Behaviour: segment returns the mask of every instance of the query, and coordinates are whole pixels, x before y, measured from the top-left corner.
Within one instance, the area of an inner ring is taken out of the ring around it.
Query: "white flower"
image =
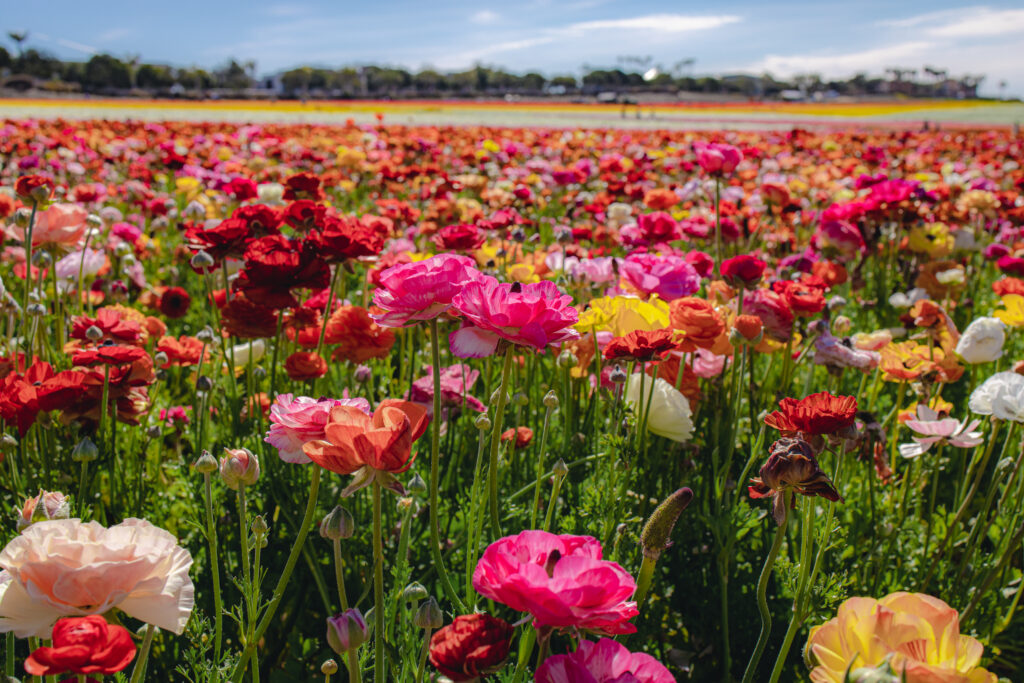
[[[964,332],[956,346],[955,351],[966,363],[973,364],[995,361],[1003,355],[1003,348],[1005,341],[1005,325],[1001,320],[991,317],[981,317],[971,322]]]
[[[49,637],[54,623],[61,617],[103,614],[116,607],[131,617],[178,634],[183,632],[194,605],[194,586],[188,574],[193,559],[187,550],[179,546],[174,536],[144,520],[130,519],[106,529],[95,521],[84,523],[77,519],[60,519],[33,524],[7,544],[0,556],[0,632],[13,631],[17,637]]]
[[[1024,376],[1011,371],[1004,371],[990,377],[971,394],[969,401],[970,411],[980,415],[992,415],[1000,419],[1024,422]]]
[[[677,442],[685,442],[691,437],[693,429],[689,400],[666,380],[659,378],[652,383],[649,377],[644,379],[644,395],[641,402],[640,395],[641,373],[634,373],[627,381],[624,394],[625,401],[632,406],[635,414],[639,415],[640,409],[638,404],[642,403],[645,409],[650,400],[650,412],[647,422],[648,431]]]
[[[923,288],[915,288],[906,293],[898,292],[891,295],[889,299],[889,304],[895,308],[909,308],[918,301],[930,298],[928,294]]]
[[[284,186],[278,183],[262,183],[257,186],[257,191],[258,197],[261,202],[272,204],[281,203],[284,191]]]
[[[246,369],[250,360],[250,352],[252,356],[251,360],[254,364],[258,362],[264,357],[266,350],[266,344],[264,339],[255,339],[250,342],[247,341],[232,347],[227,357],[229,362],[233,359],[235,371],[240,372]]]
[[[935,273],[935,277],[938,282],[942,284],[962,284],[965,280],[965,272],[959,268],[952,268]]]

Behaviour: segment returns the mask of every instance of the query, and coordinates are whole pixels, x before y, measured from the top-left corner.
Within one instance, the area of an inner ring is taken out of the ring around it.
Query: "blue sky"
[[[263,74],[306,63],[327,66],[366,63],[389,64],[415,68],[461,69],[478,62],[519,71],[579,74],[582,66],[615,66],[619,56],[651,56],[654,63],[669,67],[682,59],[696,58],[695,73],[750,72],[781,76],[813,72],[828,76],[847,76],[859,71],[880,73],[889,66],[946,68],[953,74],[988,74],[982,92],[998,94],[1000,81],[1007,80],[1006,94],[1024,95],[1024,1],[969,4],[939,0],[897,0],[698,2],[659,0],[559,0],[426,2],[409,0],[325,0],[175,1],[103,0],[98,3],[65,0],[29,1],[0,0],[0,23],[5,43],[8,30],[28,29],[29,44],[66,58],[84,59],[97,50],[118,55],[141,54],[144,60],[181,65],[213,66],[230,58],[255,60]]]

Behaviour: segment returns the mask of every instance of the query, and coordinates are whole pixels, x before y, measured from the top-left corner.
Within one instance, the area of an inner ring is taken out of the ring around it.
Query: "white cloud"
[[[790,76],[796,74],[818,73],[824,76],[848,76],[860,71],[879,73],[901,61],[916,58],[933,46],[929,42],[908,42],[874,49],[842,54],[769,55],[749,66],[743,70],[758,73],[767,72],[777,76]]]
[[[919,29],[924,36],[944,38],[964,38],[1003,35],[1024,32],[1024,9],[1011,9],[999,10],[984,6],[975,6],[932,12],[905,18],[878,22],[882,26],[905,29]]]
[[[30,36],[83,54],[96,54],[98,49],[89,45],[61,38],[53,37],[43,33],[35,32]]]
[[[501,18],[499,14],[490,10],[480,10],[470,16],[470,20],[472,23],[484,25],[493,24],[497,23]]]
[[[715,29],[728,24],[739,22],[742,18],[732,15],[706,16],[693,16],[673,14],[654,14],[629,18],[606,20],[598,20],[576,23],[569,26],[566,30],[573,31],[610,30],[637,30],[672,33],[686,32]]]

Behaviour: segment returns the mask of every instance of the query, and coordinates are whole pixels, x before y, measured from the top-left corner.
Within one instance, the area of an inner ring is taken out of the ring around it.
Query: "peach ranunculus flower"
[[[898,675],[905,674],[905,683],[996,683],[997,676],[978,666],[983,652],[983,645],[972,637],[960,634],[958,612],[938,598],[919,593],[895,592],[878,600],[861,597],[850,598],[841,605],[835,618],[811,629],[806,650],[807,657],[816,664],[810,676],[813,683],[842,683],[847,669],[872,668],[882,665],[890,655],[889,666]]]
[[[102,614],[116,607],[129,616],[177,634],[183,633],[194,606],[194,587],[188,573],[193,559],[187,550],[179,546],[174,536],[144,520],[131,518],[107,529],[95,521],[84,523],[78,519],[44,521],[32,525],[6,545],[0,555],[0,632],[13,631],[17,637],[48,637],[55,622],[61,617]]]
[[[65,204],[57,203],[38,213],[32,231],[32,246],[45,245],[56,245],[70,247],[78,243],[86,232],[88,212],[82,207],[74,204]],[[26,229],[13,225],[7,226],[7,232],[10,237],[24,242]]]

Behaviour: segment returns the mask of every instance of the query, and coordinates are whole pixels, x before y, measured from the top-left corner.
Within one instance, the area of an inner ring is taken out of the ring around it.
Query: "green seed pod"
[[[644,527],[641,534],[641,544],[644,556],[656,560],[669,543],[671,534],[679,517],[692,500],[694,495],[691,489],[682,487],[666,498],[653,512]]]
[[[88,437],[84,437],[74,448],[71,456],[73,461],[78,462],[90,462],[96,460],[99,454],[97,445]]]
[[[211,474],[215,472],[219,469],[219,464],[209,451],[204,450],[193,465],[194,469],[202,474]]]
[[[419,607],[413,619],[413,624],[418,627],[424,629],[435,629],[440,628],[443,624],[443,614],[436,600],[431,596]]]
[[[354,533],[354,519],[347,509],[341,506],[336,506],[321,522],[319,530],[321,536],[332,541],[351,538]]]

